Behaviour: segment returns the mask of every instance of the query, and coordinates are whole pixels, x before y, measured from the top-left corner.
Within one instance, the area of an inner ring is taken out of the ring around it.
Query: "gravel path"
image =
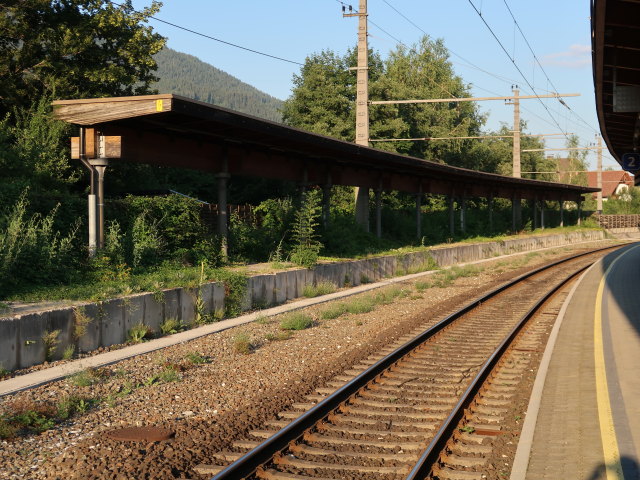
[[[321,320],[318,313],[328,308],[327,304],[305,309],[316,320],[312,328],[295,332],[287,339],[280,339],[283,334],[278,317],[268,318],[160,351],[126,360],[95,373],[90,386],[76,386],[83,378],[59,381],[5,398],[0,403],[0,415],[47,404],[58,404],[71,395],[103,400],[96,406],[88,400],[79,406],[88,410],[42,433],[31,434],[0,442],[0,478],[156,479],[199,478],[190,468],[200,463],[206,463],[210,454],[230,445],[233,440],[258,427],[292,402],[300,400],[325,381],[429,318],[436,320],[477,295],[534,265],[586,248],[582,245],[577,249],[564,248],[518,257],[528,259],[527,268],[516,258],[480,267],[485,270],[476,276],[461,278],[447,288],[430,288],[420,293],[413,282],[399,284],[404,292],[393,304],[379,306],[370,313],[344,315],[332,320]],[[105,432],[118,427],[155,425],[171,429],[176,434],[172,440],[152,443],[119,442],[105,437]],[[249,338],[253,348],[249,354],[238,353],[235,346],[243,335]],[[196,354],[206,359],[208,363],[199,363]]]

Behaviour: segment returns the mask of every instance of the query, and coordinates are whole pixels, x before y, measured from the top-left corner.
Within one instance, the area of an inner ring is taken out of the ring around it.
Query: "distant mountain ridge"
[[[166,47],[154,56],[159,66],[156,74],[159,78],[158,82],[152,85],[160,93],[172,93],[227,108],[273,121],[282,122],[282,116],[279,110],[284,102],[269,95],[213,66],[202,61],[196,57]]]

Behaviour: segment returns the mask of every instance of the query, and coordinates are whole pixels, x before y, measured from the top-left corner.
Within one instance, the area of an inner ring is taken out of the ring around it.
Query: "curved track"
[[[234,451],[221,452],[215,456],[216,465],[195,467],[197,472],[215,474],[214,480],[249,478],[284,479],[399,479],[403,478],[476,479],[487,478],[481,467],[491,448],[483,439],[496,434],[496,423],[509,401],[509,391],[515,387],[517,372],[528,366],[513,348],[509,354],[516,355],[505,367],[505,353],[529,319],[542,309],[548,299],[572,278],[594,262],[599,250],[559,261],[532,271],[500,287],[423,331],[419,329],[380,354],[345,372],[308,398],[309,404],[298,404],[261,430],[252,432],[252,438],[234,443]]]

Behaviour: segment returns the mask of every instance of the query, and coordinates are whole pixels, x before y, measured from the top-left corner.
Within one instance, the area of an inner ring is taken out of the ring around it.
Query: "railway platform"
[[[564,479],[587,480],[640,479],[640,315],[640,244],[636,243],[605,256],[584,274],[561,310],[557,324],[551,333],[531,399],[511,475],[512,480]]]

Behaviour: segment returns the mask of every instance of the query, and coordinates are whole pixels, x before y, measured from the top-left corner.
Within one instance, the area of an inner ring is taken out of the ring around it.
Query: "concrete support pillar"
[[[489,225],[489,229],[490,233],[493,233],[494,229],[493,207],[494,205],[494,197],[491,193],[488,199],[488,205]]]
[[[560,227],[564,227],[564,200],[560,200],[559,202],[560,220]]]
[[[541,229],[545,230],[545,202],[544,200],[540,200],[540,225]]]
[[[308,187],[308,170],[306,164],[303,169],[302,181],[298,182],[298,186],[301,202],[303,199]]]
[[[381,238],[382,234],[381,215],[382,189],[380,185],[375,191],[375,207],[376,229],[376,234],[377,238]]]
[[[332,185],[329,177],[328,182],[322,186],[322,224],[324,228],[328,228],[330,221],[330,209],[331,191]]]
[[[533,222],[532,223],[532,230],[534,230],[538,228],[538,201],[536,197],[532,202],[533,203],[532,208],[532,213],[533,219],[532,217]]]
[[[355,212],[356,222],[363,227],[366,232],[369,232],[369,187],[355,187]]]
[[[449,196],[448,201],[449,222],[449,226],[450,234],[452,237],[455,233],[454,218],[454,198],[453,193]]]
[[[463,195],[460,200],[460,229],[462,233],[466,233],[466,199]]]

